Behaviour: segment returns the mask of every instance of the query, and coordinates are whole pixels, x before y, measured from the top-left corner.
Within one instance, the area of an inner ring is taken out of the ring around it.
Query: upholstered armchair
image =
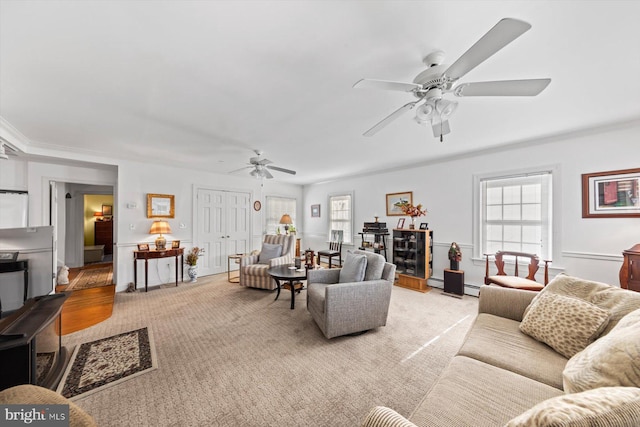
[[[392,288],[395,278],[396,265],[386,262],[382,255],[359,250],[349,251],[341,269],[331,269],[309,270],[307,274],[307,308],[316,323],[327,338],[363,332],[386,324]],[[354,255],[360,259],[364,256],[366,260],[366,265],[361,280],[349,281],[354,270],[353,265]]]
[[[277,288],[277,284],[267,272],[269,268],[279,265],[294,264],[295,246],[295,235],[265,235],[263,244],[260,253],[255,255],[248,255],[240,258],[240,285],[250,287],[273,290]],[[281,249],[278,252],[278,245]]]

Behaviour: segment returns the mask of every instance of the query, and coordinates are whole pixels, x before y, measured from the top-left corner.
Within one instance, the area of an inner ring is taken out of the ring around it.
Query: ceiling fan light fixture
[[[435,108],[441,119],[441,120],[445,120],[451,116],[457,108],[458,104],[457,102],[451,101],[444,99],[435,102]]]
[[[415,118],[416,122],[420,123],[421,124],[426,124],[431,118],[434,110],[432,105],[428,103],[425,103],[416,109],[416,114]]]

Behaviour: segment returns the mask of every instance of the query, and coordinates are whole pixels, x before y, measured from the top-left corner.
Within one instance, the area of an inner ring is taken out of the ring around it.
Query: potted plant
[[[187,271],[192,283],[197,281],[197,263],[199,256],[204,253],[204,249],[198,247],[194,247],[187,253],[186,258],[184,263],[188,265],[188,269]]]

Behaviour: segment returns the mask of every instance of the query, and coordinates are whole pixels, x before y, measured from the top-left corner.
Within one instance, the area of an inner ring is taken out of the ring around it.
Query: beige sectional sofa
[[[640,426],[640,310],[640,293],[564,275],[558,275],[541,293],[488,286],[481,287],[478,315],[459,351],[407,420],[391,408],[379,407],[372,409],[363,422],[364,427],[431,426],[435,427],[476,426]]]

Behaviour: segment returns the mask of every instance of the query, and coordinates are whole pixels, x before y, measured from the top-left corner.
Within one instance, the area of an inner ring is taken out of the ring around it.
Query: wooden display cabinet
[[[430,289],[427,284],[427,280],[432,274],[432,247],[433,230],[417,230],[393,229],[393,262],[396,266],[396,280],[395,285],[422,292],[426,292]]]

